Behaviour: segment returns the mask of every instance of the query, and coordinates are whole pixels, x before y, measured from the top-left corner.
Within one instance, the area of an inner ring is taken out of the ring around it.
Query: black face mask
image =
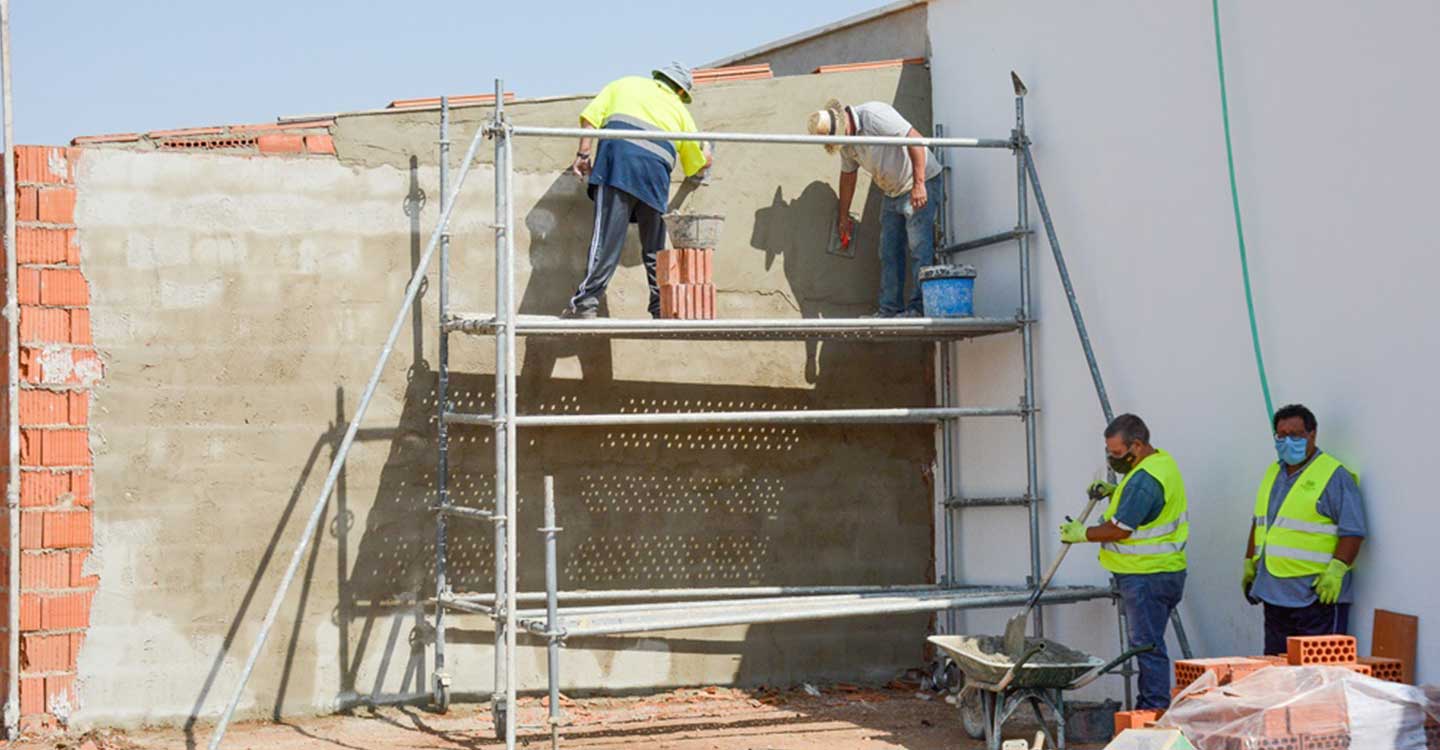
[[[1128,474],[1134,468],[1135,462],[1133,455],[1128,452],[1118,457],[1107,454],[1107,462],[1111,470],[1118,474],[1123,475]]]

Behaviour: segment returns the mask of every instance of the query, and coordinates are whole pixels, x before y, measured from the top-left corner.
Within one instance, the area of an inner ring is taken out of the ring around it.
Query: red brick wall
[[[45,728],[64,723],[77,705],[76,664],[89,622],[91,603],[99,580],[83,570],[93,542],[93,482],[88,420],[91,390],[103,372],[91,335],[88,284],[80,267],[80,251],[75,224],[77,148],[20,146],[16,148],[18,288],[20,311],[21,545],[20,696],[22,723],[29,728]],[[0,516],[0,545],[8,538],[8,519]]]

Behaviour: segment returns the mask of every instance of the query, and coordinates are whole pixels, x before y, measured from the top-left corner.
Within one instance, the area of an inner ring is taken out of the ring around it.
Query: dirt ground
[[[982,748],[984,743],[968,739],[961,727],[957,709],[936,696],[926,701],[912,686],[894,682],[889,687],[873,688],[841,684],[823,687],[816,696],[800,689],[785,692],[720,688],[687,689],[637,698],[595,698],[560,701],[570,720],[562,736],[562,747],[598,749],[636,746],[681,750],[878,750],[885,748],[928,750]],[[354,711],[349,715],[299,719],[279,723],[255,722],[232,725],[222,746],[236,750],[389,750],[400,748],[487,750],[504,746],[495,740],[487,705],[460,705],[444,716],[418,708],[390,708]],[[27,750],[178,750],[205,746],[211,727],[203,724],[190,739],[179,728],[149,729],[126,732],[98,730],[82,735],[23,740],[10,746]],[[548,730],[526,726],[543,722],[548,703],[543,699],[521,699],[519,747],[548,748]],[[1018,721],[1007,727],[1006,737],[1034,737],[1035,725]],[[1100,746],[1070,744],[1073,749]]]

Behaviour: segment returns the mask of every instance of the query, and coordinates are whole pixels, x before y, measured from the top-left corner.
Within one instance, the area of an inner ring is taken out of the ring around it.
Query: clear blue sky
[[[373,2],[365,0],[245,0],[241,2],[158,0],[11,0],[16,142],[24,144],[62,144],[77,135],[139,131],[189,126],[273,121],[276,116],[376,108],[394,99],[491,91],[498,75],[521,97],[595,91],[612,77],[643,72],[674,58],[694,66],[883,4],[888,0],[723,0],[710,2],[534,0],[414,0],[410,2]]]

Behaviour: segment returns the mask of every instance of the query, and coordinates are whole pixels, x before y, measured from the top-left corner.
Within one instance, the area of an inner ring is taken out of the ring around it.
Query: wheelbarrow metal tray
[[[929,637],[928,641],[947,652],[965,676],[967,684],[977,683],[977,687],[992,689],[1001,681],[1015,661],[1004,650],[1001,636],[937,635]],[[1065,689],[1085,674],[1105,665],[1103,660],[1045,639],[1027,639],[1027,646],[1043,640],[1047,648],[1021,666],[1010,685],[1016,687]]]

